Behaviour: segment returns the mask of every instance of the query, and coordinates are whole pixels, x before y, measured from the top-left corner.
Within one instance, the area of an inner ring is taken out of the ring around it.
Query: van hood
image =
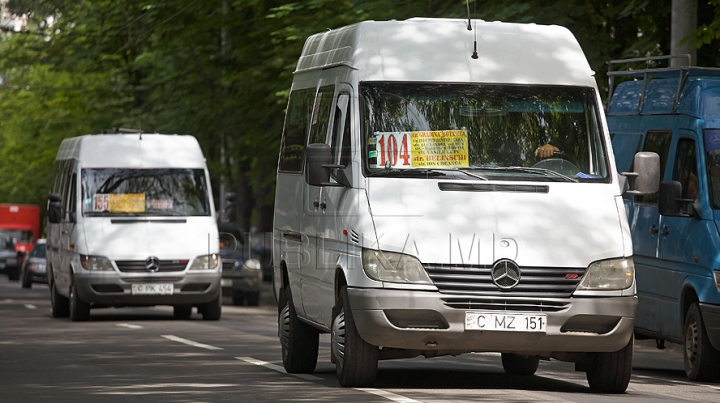
[[[76,245],[76,250],[82,254],[105,256],[112,260],[144,260],[151,255],[163,260],[168,259],[192,259],[198,256],[219,252],[218,234],[216,225],[211,217],[188,217],[163,219],[90,217],[83,217],[83,226],[79,225],[75,228],[84,232],[85,245]]]
[[[592,261],[633,255],[624,206],[616,185],[597,183],[530,183],[449,182],[445,181],[383,178],[371,178],[366,181],[368,200],[374,221],[377,243],[370,248],[406,253],[418,257],[423,263],[448,264],[472,264],[489,265],[502,258],[512,259],[522,266],[587,267]]]

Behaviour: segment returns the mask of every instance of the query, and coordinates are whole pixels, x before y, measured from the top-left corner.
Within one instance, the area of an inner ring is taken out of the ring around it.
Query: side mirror
[[[644,195],[656,193],[659,189],[660,175],[660,163],[659,154],[652,152],[638,152],[634,158],[634,172],[622,172],[621,175],[625,176],[628,180],[629,190],[624,193],[635,195]]]
[[[49,195],[48,200],[48,221],[51,223],[60,223],[62,218],[62,210],[61,199],[60,195],[54,193]]]
[[[700,207],[693,199],[682,199],[682,184],[678,181],[663,181],[660,185],[658,205],[658,211],[661,216],[673,216],[701,218]]]
[[[335,183],[329,182],[330,178],[331,169],[336,169],[343,168],[343,166],[332,164],[332,155],[330,146],[324,143],[313,143],[306,146],[305,173],[305,179],[307,183],[313,186],[343,187],[347,184]]]

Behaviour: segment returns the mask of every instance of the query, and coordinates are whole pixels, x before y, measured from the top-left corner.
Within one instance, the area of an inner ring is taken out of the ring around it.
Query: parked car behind
[[[15,248],[13,239],[8,237],[0,237],[0,274],[6,274],[11,281],[17,281],[19,278],[19,273],[18,256]]]
[[[46,239],[39,239],[22,263],[21,269],[22,287],[25,288],[31,288],[33,282],[47,284],[47,278],[46,269],[47,265],[46,254]]]
[[[221,284],[224,295],[232,296],[233,305],[241,305],[245,304],[256,307],[259,303],[263,276],[261,261],[254,257],[253,249],[242,229],[237,226],[227,223],[218,223],[218,228],[220,235],[220,254],[222,262],[222,277]]]

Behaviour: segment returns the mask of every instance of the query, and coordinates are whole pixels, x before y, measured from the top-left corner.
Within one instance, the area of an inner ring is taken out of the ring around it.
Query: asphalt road
[[[627,393],[620,395],[598,395],[590,392],[584,374],[575,372],[573,364],[554,361],[541,363],[537,374],[529,378],[504,375],[499,354],[469,354],[458,357],[422,358],[379,362],[378,380],[372,389],[339,388],[329,356],[329,336],[323,334],[317,370],[311,375],[289,375],[283,370],[277,336],[276,311],[269,287],[258,307],[234,307],[226,300],[221,321],[206,322],[196,313],[187,321],[174,320],[170,307],[107,309],[92,310],[88,323],[51,318],[48,287],[37,283],[31,289],[22,289],[19,282],[9,282],[3,275],[0,279],[0,403],[29,402],[275,402],[488,402],[720,402],[720,383],[693,383],[685,378],[680,347],[672,344],[665,350],[656,350],[653,342],[636,341],[633,376]]]

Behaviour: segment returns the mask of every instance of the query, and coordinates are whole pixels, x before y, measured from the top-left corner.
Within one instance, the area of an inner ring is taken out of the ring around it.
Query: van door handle
[[[661,231],[660,229],[660,234],[666,236],[669,234],[669,228],[666,224],[665,227],[664,225]]]
[[[325,210],[327,205],[326,204],[324,201],[321,203],[317,200],[316,199],[313,203],[313,205],[316,209],[319,208],[323,210]]]
[[[650,233],[654,235],[658,233],[658,228],[654,225],[652,225],[649,230]]]
[[[64,231],[61,231],[62,236],[63,235],[67,235],[69,232],[66,230],[62,230]]]

